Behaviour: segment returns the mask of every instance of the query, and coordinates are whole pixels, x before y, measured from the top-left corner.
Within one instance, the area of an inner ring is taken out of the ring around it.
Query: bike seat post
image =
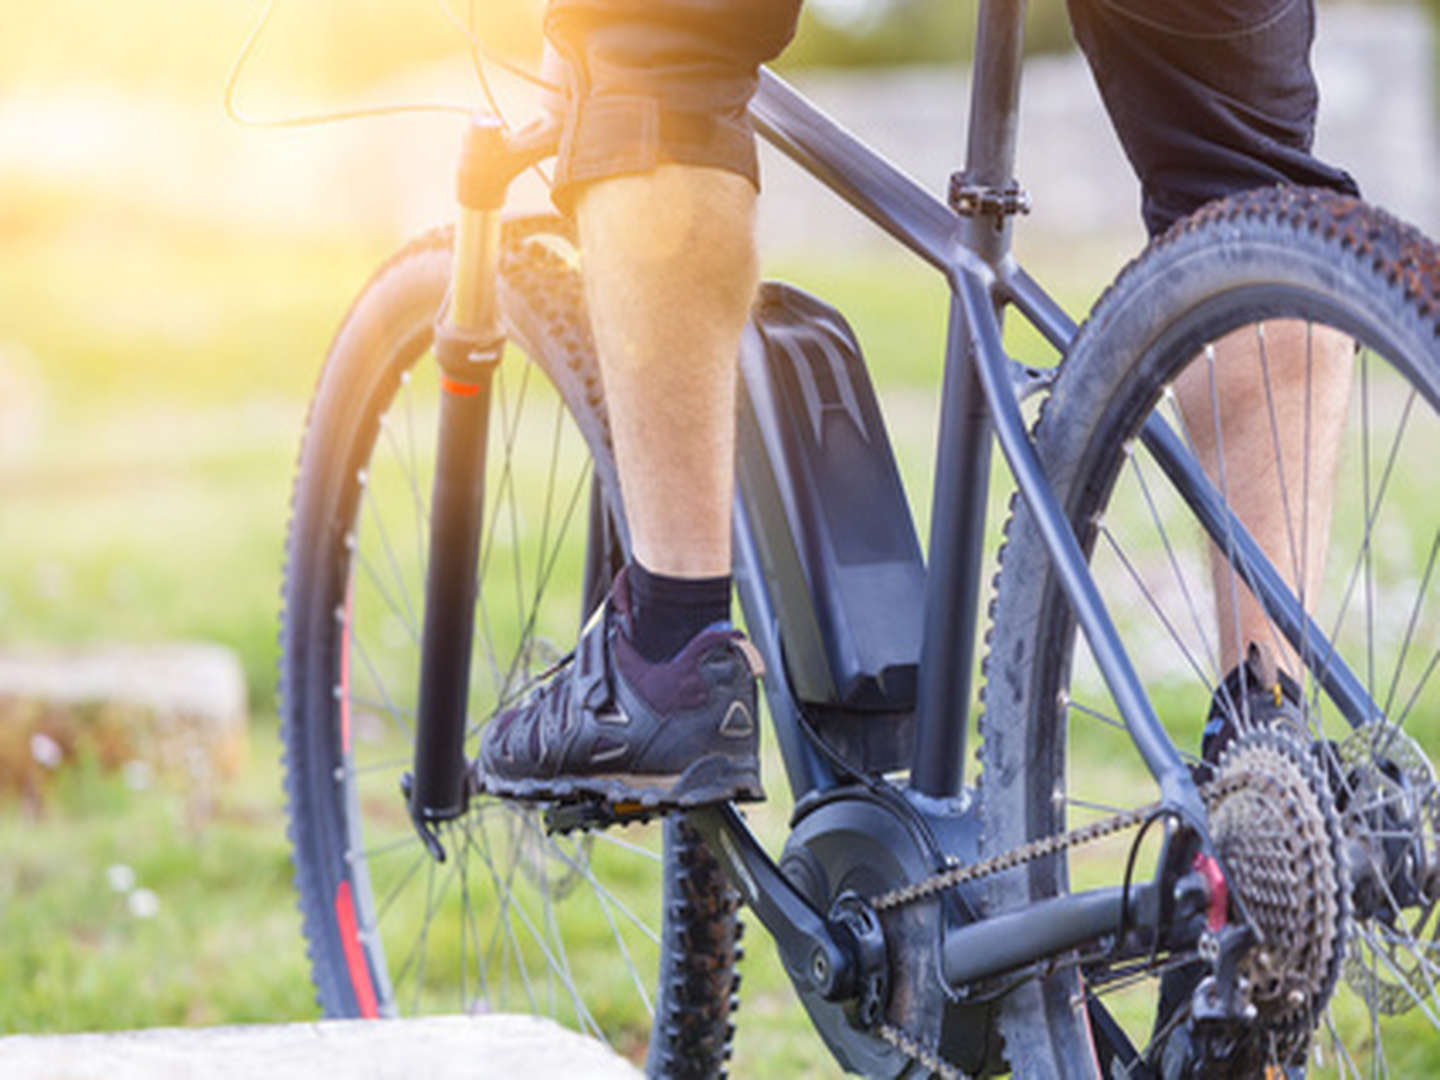
[[[435,827],[464,813],[468,802],[467,765],[464,755],[478,555],[485,497],[485,470],[491,379],[506,344],[497,299],[501,246],[501,208],[510,182],[518,170],[498,120],[480,115],[468,126],[457,176],[458,214],[449,300],[436,325],[434,352],[440,371],[439,431],[432,496],[413,779],[407,778],[407,795],[412,819],[433,856],[444,859]]]
[[[972,73],[965,170],[956,178],[972,189],[1001,195],[1013,189],[1018,125],[1019,93],[1023,52],[1026,0],[980,0]],[[1011,213],[1000,201],[995,210],[988,205],[966,214],[965,244],[993,268],[1003,261],[1009,254]]]

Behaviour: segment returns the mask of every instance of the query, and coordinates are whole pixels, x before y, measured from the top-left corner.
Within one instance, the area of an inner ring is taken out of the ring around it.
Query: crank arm
[[[689,812],[686,820],[702,837],[775,942],[784,966],[797,987],[809,988],[827,1000],[840,1000],[853,994],[853,965],[847,951],[843,949],[824,919],[783,875],[754,838],[736,810],[729,804]]]

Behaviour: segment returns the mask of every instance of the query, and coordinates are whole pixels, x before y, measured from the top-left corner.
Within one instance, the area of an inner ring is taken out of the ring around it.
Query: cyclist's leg
[[[1351,341],[1331,329],[1281,321],[1262,328],[1242,328],[1215,345],[1212,356],[1197,358],[1176,382],[1176,392],[1189,436],[1206,468],[1271,561],[1312,612],[1323,574],[1333,499],[1333,485],[1349,395],[1354,350]],[[1271,649],[1282,668],[1296,677],[1301,673],[1301,658],[1276,632],[1257,601],[1239,581],[1219,549],[1212,547],[1211,568],[1223,667],[1236,666],[1252,641]]]
[[[1308,58],[1314,30],[1313,0],[1270,0],[1244,5],[1172,0],[1069,0],[1076,35],[1087,55],[1118,135],[1142,183],[1144,220],[1153,237],[1210,199],[1277,183],[1325,187],[1355,195],[1354,181],[1310,154],[1318,94]],[[1241,331],[1214,350],[1213,376],[1208,357],[1192,365],[1175,386],[1189,435],[1218,483],[1223,447],[1223,477],[1232,506],[1274,563],[1304,595],[1313,595],[1321,572],[1330,515],[1334,452],[1348,397],[1351,346],[1334,333],[1277,326]],[[1283,666],[1298,674],[1294,652],[1280,642],[1258,605],[1236,581],[1217,550],[1211,553],[1223,667],[1234,666],[1251,641],[1276,649]]]
[[[493,721],[481,747],[488,784],[501,794],[558,799],[578,794],[671,807],[759,795],[754,654],[728,625],[736,355],[756,281],[753,227],[756,172],[753,134],[745,111],[762,62],[779,52],[792,33],[799,0],[552,0],[546,31],[566,63],[567,113],[554,194],[557,204],[576,212],[581,236],[585,284],[632,543],[632,557],[600,619],[585,629],[575,663],[557,674],[553,685],[570,693],[543,691]]]
[[[730,574],[730,509],[734,468],[736,352],[756,282],[753,230],[755,191],[747,179],[732,172],[699,166],[661,165],[648,174],[614,178],[589,185],[577,200],[576,211],[584,257],[586,293],[603,374],[612,436],[636,561],[652,572],[675,577],[712,577]]]
[[[753,226],[757,174],[753,132],[745,109],[755,89],[757,65],[777,55],[792,35],[799,0],[552,0],[545,16],[547,36],[565,62],[568,106],[554,196],[561,209],[575,209],[585,254],[584,270],[635,555],[650,570],[682,577],[724,575],[729,569],[729,516],[733,467],[735,354],[756,281]]]

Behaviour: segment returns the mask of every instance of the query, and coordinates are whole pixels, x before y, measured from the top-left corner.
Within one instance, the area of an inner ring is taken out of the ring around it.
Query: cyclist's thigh
[[[566,78],[565,129],[557,170],[554,198],[563,209],[572,198],[576,185],[614,175],[647,171],[664,162],[711,166],[736,172],[758,181],[753,131],[745,110],[757,84],[757,66],[777,56],[793,35],[801,0],[550,0],[546,16],[546,35],[562,59]]]
[[[1152,236],[1211,199],[1255,187],[1284,183],[1325,187],[1352,194],[1358,193],[1350,175],[1317,159],[1310,153],[1318,96],[1309,58],[1315,19],[1313,0],[1068,0],[1075,33],[1088,58],[1118,134],[1142,184],[1144,219]]]

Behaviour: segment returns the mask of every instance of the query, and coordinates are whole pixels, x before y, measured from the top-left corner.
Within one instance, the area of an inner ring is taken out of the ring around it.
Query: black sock
[[[729,620],[732,577],[681,578],[652,573],[633,560],[629,564],[627,577],[633,614],[631,637],[635,647],[646,659],[657,662],[672,658],[699,632],[713,623]]]

